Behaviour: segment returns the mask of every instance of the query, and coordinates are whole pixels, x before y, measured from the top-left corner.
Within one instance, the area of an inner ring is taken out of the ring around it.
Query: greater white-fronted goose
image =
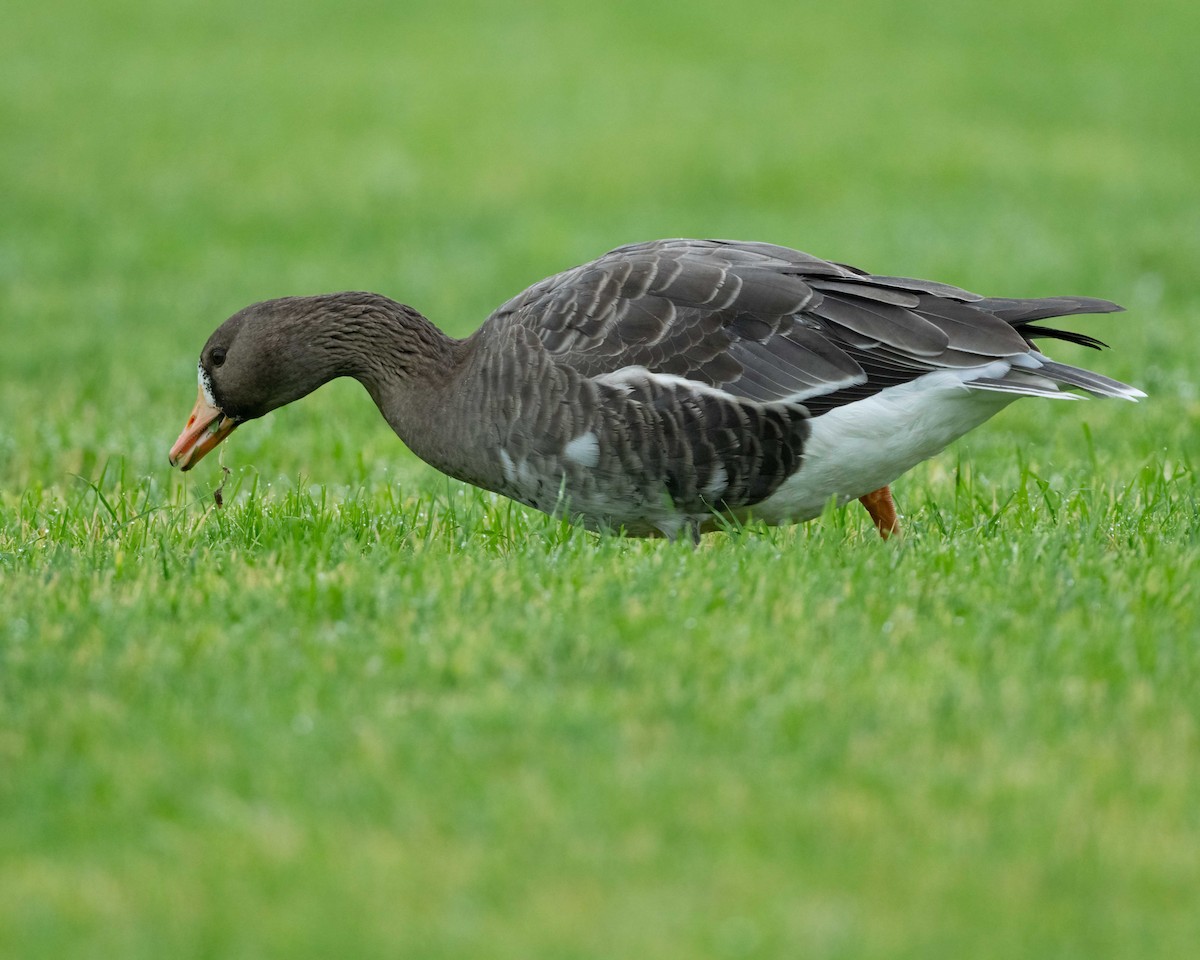
[[[756,517],[773,524],[811,519],[831,500],[861,499],[884,537],[900,528],[888,484],[1023,395],[1076,400],[1076,392],[1136,400],[1142,391],[1090,371],[1052,361],[1032,344],[1039,336],[1100,348],[1095,337],[1032,324],[1044,318],[1121,310],[1109,301],[1080,297],[1029,299],[986,298],[943,283],[876,275],[768,243],[674,239],[626,246],[534,285],[495,311],[475,334],[457,341],[412,308],[374,293],[352,292],[264,301],[240,310],[211,334],[199,357],[199,397],[186,427],[170,451],[170,464],[187,471],[240,424],[304,396],[331,379],[348,375],[363,384],[394,431],[422,460],[454,477],[540,509],[580,519],[590,527],[638,535],[696,535],[728,518]]]

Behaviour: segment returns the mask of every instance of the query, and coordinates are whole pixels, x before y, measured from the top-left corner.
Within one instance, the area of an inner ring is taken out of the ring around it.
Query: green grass
[[[15,6],[0,37],[0,957],[606,957],[673,958],[1192,957],[1200,930],[1200,519],[1195,264],[1200,261],[1199,74],[1191,67],[1200,14],[1180,1],[1146,12],[1124,3],[759,5],[667,4],[104,3]],[[1064,344],[1054,354],[1146,388],[1145,403],[1019,404],[895,486],[909,535],[885,545],[856,508],[795,528],[710,535],[701,546],[600,538],[439,477],[403,450],[356,385],[341,382],[237,432],[222,451],[231,473],[217,508],[218,456],[184,478],[167,470],[166,453],[193,401],[195,355],[212,327],[248,301],[358,287],[404,298],[458,335],[526,284],[624,242],[670,235],[732,236],[786,243],[883,272],[929,276],[997,295],[1090,294],[1122,301],[1130,312],[1079,322],[1116,348],[1101,356]]]

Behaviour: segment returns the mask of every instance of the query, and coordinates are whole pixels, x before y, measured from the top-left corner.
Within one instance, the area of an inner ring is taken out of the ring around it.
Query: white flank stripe
[[[704,394],[738,402],[746,402],[731,394],[715,387],[675,375],[651,372],[645,366],[628,366],[593,378],[594,382],[627,390],[639,382],[649,382],[658,384],[663,387],[684,389],[699,394]]]

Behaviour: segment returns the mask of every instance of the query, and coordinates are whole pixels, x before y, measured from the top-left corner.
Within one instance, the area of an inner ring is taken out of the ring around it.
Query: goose
[[[673,239],[628,245],[536,283],[497,309],[475,333],[461,340],[449,337],[413,308],[372,292],[348,292],[267,300],[241,309],[218,327],[199,353],[197,404],[169,454],[170,465],[188,471],[240,425],[301,398],[335,377],[353,377],[363,385],[392,429],[422,460],[450,476],[555,515],[566,515],[592,528],[639,536],[693,537],[732,521],[801,522],[818,516],[830,501],[860,500],[884,539],[901,531],[891,483],[1022,396],[1076,400],[1081,394],[1137,401],[1144,392],[1095,372],[1051,360],[1033,342],[1041,337],[1099,349],[1107,345],[1089,335],[1034,324],[1046,318],[1120,311],[1116,303],[1088,297],[987,298],[944,283],[882,275],[764,242]]]

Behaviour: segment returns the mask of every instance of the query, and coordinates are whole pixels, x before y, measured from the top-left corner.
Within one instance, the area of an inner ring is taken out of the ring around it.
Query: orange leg
[[[858,498],[869,513],[881,536],[886,539],[893,535],[900,533],[900,524],[889,486],[885,486]]]

